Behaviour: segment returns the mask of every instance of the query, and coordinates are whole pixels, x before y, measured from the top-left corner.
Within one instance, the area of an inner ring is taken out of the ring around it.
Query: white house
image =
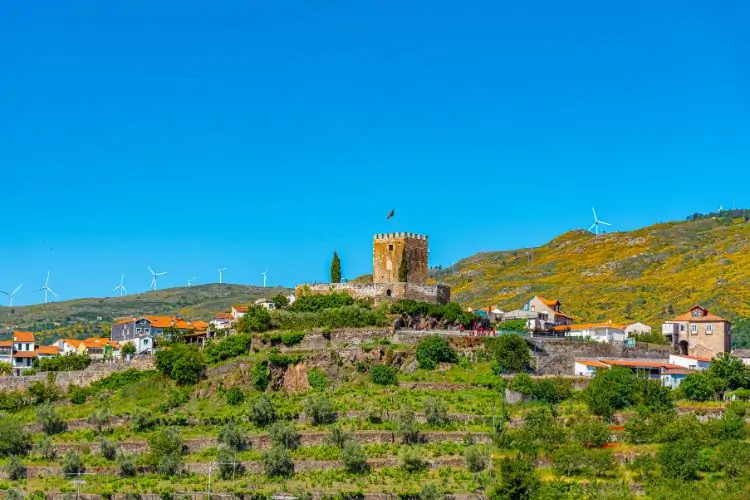
[[[750,349],[736,349],[731,351],[731,355],[741,360],[746,365],[750,365]]]
[[[35,350],[35,340],[33,332],[21,331],[15,331],[13,337],[13,347],[14,351],[13,356],[13,367],[18,374],[25,369],[33,367],[33,361],[37,356]]]
[[[231,314],[234,321],[236,321],[243,317],[248,311],[248,307],[247,306],[243,306],[237,305],[239,306],[232,306],[231,309]]]
[[[5,363],[13,365],[13,340],[8,340],[6,341],[0,341],[0,363]]]
[[[651,327],[640,322],[635,322],[625,326],[625,331],[627,335],[639,333],[643,334],[645,333],[649,334],[653,331]]]
[[[211,319],[209,323],[211,327],[216,330],[223,330],[227,329],[231,327],[234,321],[232,313],[219,313],[212,319]]]
[[[712,360],[709,358],[686,355],[671,354],[669,358],[669,363],[691,370],[707,370]]]
[[[76,354],[78,353],[78,349],[82,342],[82,340],[74,339],[59,339],[55,344],[58,348],[59,352],[64,355],[72,353]]]
[[[262,307],[270,311],[274,310],[276,309],[275,304],[272,300],[265,298],[261,298],[255,301],[255,305],[261,306]]]
[[[597,369],[609,368],[609,365],[598,361],[592,360],[574,360],[574,374],[578,376],[583,376],[592,377],[595,373]]]
[[[668,387],[672,389],[676,389],[689,374],[696,373],[696,371],[685,368],[674,368],[670,369],[664,369],[661,374],[661,382],[663,386]]]
[[[580,338],[593,340],[599,342],[605,343],[618,342],[622,342],[627,336],[624,325],[618,325],[610,322],[608,323],[576,324],[568,325],[559,325],[554,328],[554,332],[563,332],[566,337]]]

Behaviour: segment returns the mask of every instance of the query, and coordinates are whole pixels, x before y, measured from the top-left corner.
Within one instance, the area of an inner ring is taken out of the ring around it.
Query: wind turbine
[[[152,291],[156,291],[156,285],[157,277],[163,275],[167,274],[167,272],[163,272],[157,273],[149,266],[147,266],[152,275],[151,287]]]
[[[219,273],[219,284],[222,284],[223,282],[223,272],[227,270],[227,268],[218,268],[217,270]]]
[[[719,214],[722,214],[724,210],[723,208],[723,204],[720,204],[718,211]]]
[[[124,274],[122,274],[120,283],[112,290],[115,291],[119,290],[120,291],[120,295],[122,298],[124,291],[126,294],[127,290],[124,286]]]
[[[10,293],[0,290],[0,294],[1,292],[9,297],[9,307],[12,307],[14,295],[20,290],[23,285],[23,283],[22,283],[18,285],[14,291]]]
[[[267,269],[262,273],[261,273],[263,276],[263,286],[265,289],[267,282],[267,273],[268,269]]]
[[[50,272],[48,271],[46,280],[44,284],[41,288],[36,290],[37,291],[44,291],[44,302],[45,304],[49,302],[48,299],[48,292],[53,294],[56,298],[57,297],[59,296],[47,285],[49,284]]]
[[[192,278],[187,281],[188,282],[188,286],[190,287],[192,286],[192,282],[197,278],[195,277]]]
[[[599,226],[600,224],[608,226],[611,226],[611,224],[601,220],[599,220],[596,214],[594,207],[592,207],[592,210],[594,218],[594,223],[587,229],[590,233],[594,228],[594,232],[597,236],[599,233]]]

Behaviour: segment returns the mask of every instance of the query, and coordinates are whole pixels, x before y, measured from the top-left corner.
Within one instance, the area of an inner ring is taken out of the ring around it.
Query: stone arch
[[[680,350],[680,354],[687,355],[688,353],[688,341],[684,340],[683,340],[678,343],[678,345]]]

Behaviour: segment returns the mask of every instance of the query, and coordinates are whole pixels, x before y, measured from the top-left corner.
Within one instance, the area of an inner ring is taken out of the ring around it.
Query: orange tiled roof
[[[63,343],[65,343],[77,349],[80,345],[81,345],[82,341],[77,339],[61,339]]]
[[[151,322],[151,326],[157,328],[167,328],[171,326],[173,322],[173,318],[169,316],[143,316]]]
[[[708,313],[704,316],[698,317],[692,317],[691,312],[687,312],[674,318],[669,321],[677,321],[700,322],[721,322],[728,321],[723,318],[717,315],[712,314]]]
[[[626,328],[624,325],[609,323],[590,323],[588,324],[581,324],[563,325],[555,326],[553,330],[557,331],[580,330],[592,328],[601,328],[608,327],[620,329],[624,330]]]
[[[128,323],[135,321],[136,321],[137,318],[125,318],[117,321],[113,324],[118,325]]]
[[[710,362],[713,360],[710,358],[702,357],[687,355],[678,354],[680,355],[675,354],[674,356],[690,359],[703,362]]]
[[[606,364],[598,361],[590,360],[575,360],[576,363],[582,364],[586,366],[597,367],[608,367],[610,366]]]
[[[209,324],[205,322],[198,320],[192,322],[192,326],[197,329],[203,329],[208,328]]]
[[[8,340],[4,341],[0,341],[0,347],[13,347],[13,341],[11,340]]]
[[[39,354],[54,355],[58,355],[59,353],[59,348],[56,346],[38,346],[36,352]]]
[[[13,354],[14,359],[15,358],[33,358],[37,356],[36,351],[19,351]]]
[[[248,306],[236,305],[237,306],[233,306],[233,309],[237,311],[237,312],[246,313],[248,312],[249,308]]]
[[[541,302],[549,307],[552,307],[560,304],[559,300],[555,299],[556,300],[549,300],[544,298],[540,296],[536,296]]]
[[[573,319],[572,317],[566,314],[559,311],[553,311],[554,315],[556,315],[564,317],[569,319]]]
[[[233,319],[233,317],[231,313],[220,313],[216,315],[215,315],[214,319],[224,319],[229,320]]]
[[[602,362],[609,365],[622,366],[624,367],[649,368],[682,369],[683,367],[674,364],[659,362],[644,361],[622,360],[617,360],[604,359]]]
[[[672,375],[677,375],[682,374],[687,375],[697,373],[695,370],[692,370],[684,368],[670,368],[664,370],[663,374]]]
[[[14,342],[33,342],[35,341],[33,332],[25,331],[14,331],[13,338],[14,336]]]

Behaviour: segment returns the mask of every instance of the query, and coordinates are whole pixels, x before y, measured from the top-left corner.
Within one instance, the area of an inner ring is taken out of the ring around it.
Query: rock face
[[[311,388],[311,387],[308,381],[308,372],[306,364],[302,363],[297,365],[287,367],[283,376],[283,386],[284,390],[290,393],[305,391]]]

